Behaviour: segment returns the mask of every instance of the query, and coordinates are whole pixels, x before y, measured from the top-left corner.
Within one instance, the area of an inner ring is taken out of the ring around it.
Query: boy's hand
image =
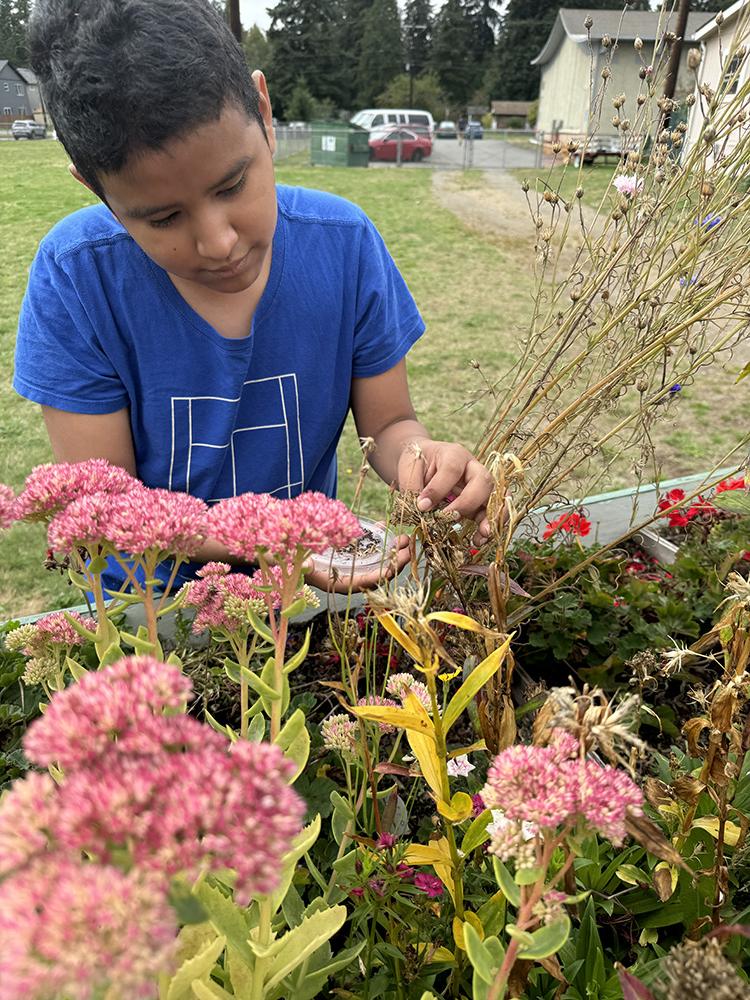
[[[399,535],[394,541],[391,558],[384,557],[382,567],[370,571],[358,572],[355,564],[353,573],[348,575],[340,573],[336,575],[324,569],[313,568],[311,563],[305,570],[305,582],[323,591],[338,593],[358,592],[376,587],[385,580],[390,579],[403,569],[410,559],[410,539],[408,535]]]
[[[479,538],[483,540],[490,536],[490,526],[486,514],[486,506],[494,485],[492,477],[486,468],[465,448],[458,444],[427,439],[421,439],[404,449],[398,463],[398,489],[420,493],[416,504],[420,510],[427,511],[437,508],[449,497],[450,501],[443,509],[456,512],[461,517],[477,521]]]

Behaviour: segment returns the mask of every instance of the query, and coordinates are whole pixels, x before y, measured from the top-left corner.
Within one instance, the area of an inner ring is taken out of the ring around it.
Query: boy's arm
[[[434,508],[450,496],[454,497],[446,508],[478,522],[481,535],[490,535],[486,514],[486,505],[494,484],[490,473],[462,445],[434,440],[417,418],[410,399],[405,363],[403,359],[387,372],[372,377],[353,379],[351,404],[359,436],[374,439],[375,447],[369,459],[381,478],[403,490],[411,490],[419,493],[418,507],[426,511]]]
[[[92,415],[69,412],[42,405],[41,409],[54,456],[56,462],[76,463],[94,458],[102,458],[123,468],[133,476],[137,476],[135,457],[128,409],[124,408],[113,413]],[[221,561],[235,565],[242,563],[214,539],[208,538],[194,558],[199,562]]]

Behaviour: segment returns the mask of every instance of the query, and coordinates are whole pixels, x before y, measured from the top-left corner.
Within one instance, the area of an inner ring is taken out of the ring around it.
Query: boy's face
[[[217,292],[232,293],[247,290],[258,278],[272,244],[276,223],[277,208],[272,155],[275,143],[265,80],[261,77],[257,81],[268,143],[257,121],[248,119],[245,111],[228,104],[218,120],[199,126],[183,137],[172,140],[159,150],[147,151],[133,158],[122,170],[99,177],[109,207],[145,253],[171,275]]]

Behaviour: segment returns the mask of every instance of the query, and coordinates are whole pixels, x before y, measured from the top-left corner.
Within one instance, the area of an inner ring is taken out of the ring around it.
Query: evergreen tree
[[[374,99],[403,68],[401,25],[397,0],[375,0],[365,15],[360,57],[357,76],[359,104],[366,107],[371,105]]]
[[[304,78],[300,78],[294,88],[291,95],[286,111],[286,116],[289,121],[301,121],[308,122],[315,117],[316,106],[314,97],[310,92]]]
[[[466,5],[475,27],[476,48],[481,58],[484,62],[494,51],[497,29],[500,22],[500,15],[497,7],[496,0],[472,0]]]
[[[411,76],[417,77],[427,70],[430,60],[432,24],[432,14],[430,0],[408,0],[405,6],[404,19],[404,60],[409,64]]]
[[[340,21],[340,8],[337,0],[281,0],[271,9],[272,19],[267,35],[271,48],[271,61],[269,75],[274,95],[274,103],[281,116],[286,116],[286,107],[299,80],[304,79],[313,98],[330,101],[336,106],[341,106],[343,90],[342,70],[337,41],[337,31]]]
[[[615,9],[618,5],[611,0],[510,0],[502,17],[494,61],[486,79],[492,99],[519,100],[531,100],[537,97],[539,89],[540,68],[531,64],[531,60],[541,51],[552,28],[560,8]],[[628,5],[630,10],[649,9],[647,0],[639,0]]]
[[[357,83],[358,71],[362,50],[362,40],[364,32],[366,14],[372,6],[374,0],[341,0],[340,24],[337,34],[337,44],[341,68],[342,84],[342,106],[349,110],[353,110],[357,104]]]
[[[432,65],[445,95],[451,104],[460,108],[466,106],[481,80],[483,70],[475,32],[475,25],[469,5],[465,0],[447,0],[435,19],[432,44]]]
[[[26,25],[29,17],[31,4],[30,0],[0,0],[0,59],[7,59],[15,66],[26,66],[28,61],[28,51],[26,45]]]
[[[246,59],[250,70],[260,69],[264,71],[269,70],[271,59],[271,47],[269,41],[256,23],[245,33],[243,43]]]

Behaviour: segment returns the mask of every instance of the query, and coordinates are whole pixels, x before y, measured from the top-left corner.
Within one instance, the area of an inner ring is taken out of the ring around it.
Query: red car
[[[432,141],[429,135],[423,135],[407,129],[393,129],[388,132],[378,132],[369,140],[370,158],[387,161],[397,161],[399,141],[401,148],[401,161],[406,162],[418,162],[431,155],[432,149]]]

